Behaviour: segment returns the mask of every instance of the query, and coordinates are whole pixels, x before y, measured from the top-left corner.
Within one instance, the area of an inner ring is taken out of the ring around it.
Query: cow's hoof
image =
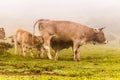
[[[55,58],[54,60],[57,61],[59,60]]]
[[[77,61],[77,59],[72,59],[75,61]]]
[[[37,57],[43,59],[45,57],[41,56],[43,57]]]
[[[76,61],[80,61],[81,60],[77,58],[76,60],[76,58],[72,60]]]
[[[35,56],[30,56],[33,58],[35,58]]]
[[[14,55],[17,55],[17,53],[14,53]]]
[[[77,59],[77,61],[80,61],[80,59]]]
[[[47,58],[50,60],[54,59],[51,57],[52,58]]]

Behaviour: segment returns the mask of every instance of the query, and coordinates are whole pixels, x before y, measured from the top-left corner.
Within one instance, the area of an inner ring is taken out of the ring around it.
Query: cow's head
[[[95,36],[94,41],[100,43],[105,43],[105,44],[109,42],[107,41],[103,32],[103,29],[106,27],[102,27],[104,28],[94,29],[95,33]]]
[[[5,37],[5,32],[4,28],[0,28],[0,39],[4,39]]]

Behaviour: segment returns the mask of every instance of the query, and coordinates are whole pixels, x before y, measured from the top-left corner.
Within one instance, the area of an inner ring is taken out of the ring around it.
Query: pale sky
[[[120,0],[0,0],[0,26],[5,28],[7,35],[9,35],[13,33],[18,27],[22,27],[29,31],[32,31],[33,25],[35,22],[37,20],[41,18],[51,19],[66,20],[75,21],[91,26],[96,27],[103,26],[107,27],[108,31],[108,32],[113,30],[114,32],[119,31],[120,33]],[[114,29],[115,27],[115,31]],[[119,29],[116,29],[117,28]]]

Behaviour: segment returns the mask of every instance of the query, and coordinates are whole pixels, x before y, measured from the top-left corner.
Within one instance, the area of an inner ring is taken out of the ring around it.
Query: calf
[[[25,56],[26,56],[26,49],[28,48],[30,51],[31,57],[33,57],[33,53],[32,50],[34,46],[39,45],[39,47],[37,47],[37,50],[41,50],[42,49],[38,49],[42,47],[43,41],[42,37],[38,37],[34,35],[33,35],[29,32],[26,31],[22,29],[17,29],[14,34],[13,37],[12,41],[14,41],[15,50],[15,54],[17,54],[17,52],[18,44],[20,46],[22,55]],[[39,55],[41,51],[39,51],[38,55]]]

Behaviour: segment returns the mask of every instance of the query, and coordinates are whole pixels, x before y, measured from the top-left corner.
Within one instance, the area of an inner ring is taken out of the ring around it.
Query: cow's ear
[[[104,27],[98,29],[101,31],[106,28]]]
[[[98,29],[94,29],[95,34],[96,33],[99,33],[101,31]]]

